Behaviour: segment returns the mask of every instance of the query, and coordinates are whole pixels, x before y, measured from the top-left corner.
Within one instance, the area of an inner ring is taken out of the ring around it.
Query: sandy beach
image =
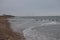
[[[24,36],[23,35],[23,34],[15,32],[12,32],[14,31],[10,28],[10,24],[7,19],[12,17],[14,16],[8,16],[10,15],[6,16],[2,15],[1,17],[0,15],[0,40],[25,40]]]

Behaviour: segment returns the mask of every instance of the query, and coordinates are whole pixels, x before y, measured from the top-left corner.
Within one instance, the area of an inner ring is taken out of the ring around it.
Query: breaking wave
[[[26,37],[26,40],[60,40],[59,36],[60,38],[59,34],[60,36],[60,23],[58,19],[55,19],[56,17],[53,19],[52,20],[47,18],[48,19],[44,19],[44,16],[43,19],[41,19],[37,18],[39,19],[33,18],[28,17],[30,18],[22,18],[18,17],[20,18],[17,17],[13,19],[9,19],[10,24],[11,22],[11,27],[14,31],[19,32],[23,32],[25,37]]]

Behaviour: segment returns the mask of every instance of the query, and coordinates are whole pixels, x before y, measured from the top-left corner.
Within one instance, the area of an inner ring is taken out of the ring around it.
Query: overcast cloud
[[[60,15],[60,0],[0,0],[0,10],[1,14],[9,14],[19,16],[49,16],[56,15]]]

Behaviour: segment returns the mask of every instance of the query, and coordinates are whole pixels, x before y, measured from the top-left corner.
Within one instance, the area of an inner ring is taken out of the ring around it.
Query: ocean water
[[[10,24],[11,22],[11,27],[14,31],[19,32],[23,32],[24,36],[25,36],[26,40],[60,40],[60,16],[27,16],[23,17],[17,17],[9,19]]]

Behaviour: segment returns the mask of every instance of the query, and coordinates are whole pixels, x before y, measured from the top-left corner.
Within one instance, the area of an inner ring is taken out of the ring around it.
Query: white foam
[[[38,26],[40,27],[44,25],[55,25],[58,24],[57,22],[54,21],[54,22],[53,21],[51,22],[48,21],[47,23],[45,20],[44,22],[34,21],[34,20],[30,20],[30,19],[20,19],[19,21],[16,19],[16,21],[12,22],[12,20],[9,20],[10,23],[11,23],[11,27],[13,30],[17,32],[21,32],[23,30],[24,35],[26,37],[26,40],[56,40],[55,38],[52,38],[52,37],[46,37],[44,34],[34,29],[33,31],[32,28],[38,27]],[[20,20],[23,20],[23,21],[20,21]],[[13,20],[15,20],[14,18]],[[16,22],[16,21],[18,21]],[[20,23],[20,22],[22,22]],[[23,29],[24,29],[24,30]]]

